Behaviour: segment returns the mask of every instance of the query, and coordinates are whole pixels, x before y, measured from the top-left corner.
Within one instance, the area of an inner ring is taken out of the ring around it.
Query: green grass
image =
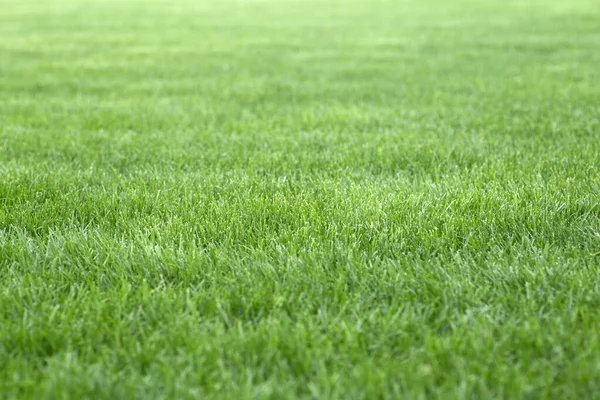
[[[409,0],[101,1],[67,0],[0,2],[0,399],[321,398],[325,399],[468,398],[584,399],[600,397],[600,9],[596,0]]]

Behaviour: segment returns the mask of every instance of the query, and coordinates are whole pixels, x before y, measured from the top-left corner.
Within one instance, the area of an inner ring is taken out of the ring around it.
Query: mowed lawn
[[[0,1],[0,399],[184,399],[188,398],[461,399],[525,398],[580,399],[600,397],[600,4],[595,0],[211,0],[50,0]]]

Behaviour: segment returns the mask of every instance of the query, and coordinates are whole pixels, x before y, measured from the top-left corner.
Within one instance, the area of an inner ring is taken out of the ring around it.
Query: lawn
[[[1,0],[0,5],[0,399],[121,399],[254,398],[389,399],[600,398],[600,6],[597,0],[154,0]]]

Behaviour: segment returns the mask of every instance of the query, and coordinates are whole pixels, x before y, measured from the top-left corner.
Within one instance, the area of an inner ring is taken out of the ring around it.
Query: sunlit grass
[[[366,0],[148,1],[54,0],[43,2],[0,2],[0,398],[170,398],[445,398],[592,398],[600,392],[600,172],[600,9],[594,1],[374,1]]]

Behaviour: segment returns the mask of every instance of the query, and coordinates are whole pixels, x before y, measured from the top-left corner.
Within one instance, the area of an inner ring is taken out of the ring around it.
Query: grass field
[[[53,399],[320,398],[324,399],[471,398],[583,399],[600,397],[600,6],[597,0],[542,1],[470,0],[231,0],[221,1],[65,0],[33,1],[1,0],[0,5],[0,399]]]

